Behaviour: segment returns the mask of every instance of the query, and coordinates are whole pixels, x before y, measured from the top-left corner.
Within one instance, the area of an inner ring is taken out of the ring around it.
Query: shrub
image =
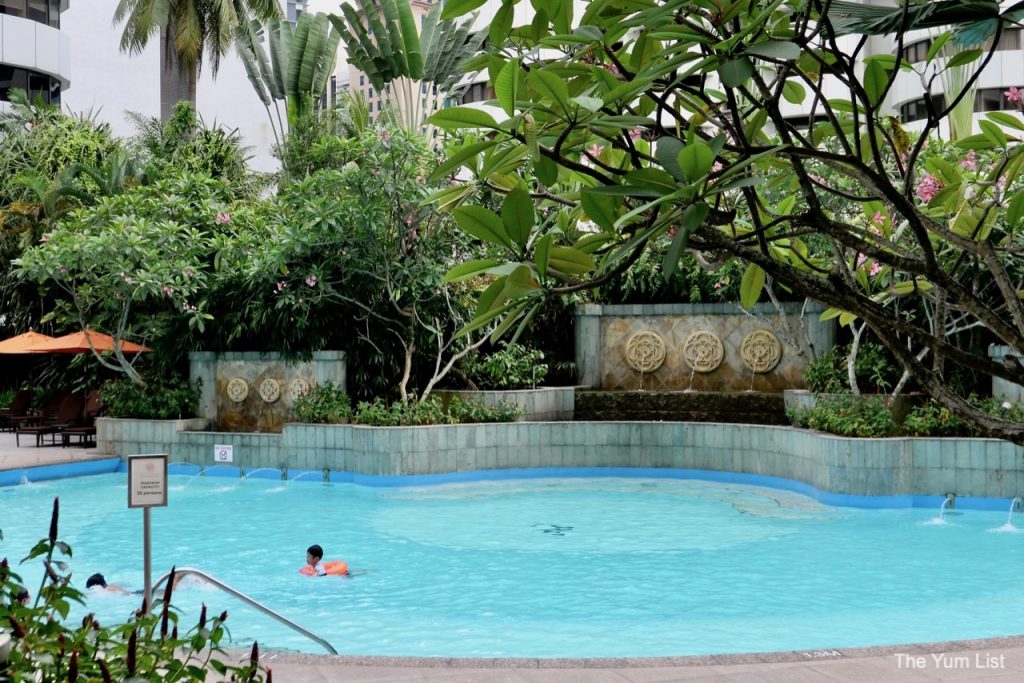
[[[914,408],[904,421],[903,430],[907,435],[918,436],[950,437],[963,436],[980,436],[979,432],[968,425],[950,411],[933,400],[929,401]],[[976,396],[970,396],[967,401],[987,412],[1015,422],[1024,422],[1024,404],[1010,402],[995,398],[982,399]]]
[[[397,401],[389,405],[379,397],[372,402],[359,402],[353,421],[356,424],[376,426],[406,426],[513,421],[519,418],[522,413],[518,408],[503,402],[497,406],[492,407],[473,401],[467,401],[454,397],[446,408],[440,398],[432,396],[422,403],[411,402],[407,404]]]
[[[870,342],[862,342],[859,346],[857,357],[855,361],[855,372],[859,387],[865,393],[882,393],[895,385],[902,373],[902,369],[891,359],[886,349],[879,344]],[[805,380],[810,390],[817,393],[850,393],[847,365],[847,358],[850,351],[850,346],[835,346],[808,364],[805,369]]]
[[[897,427],[883,397],[851,396],[821,397],[813,408],[790,411],[790,417],[795,425],[828,432],[844,436],[871,438],[886,437],[894,434]]]
[[[200,381],[193,387],[183,379],[167,379],[160,381],[152,381],[144,387],[139,387],[126,378],[108,382],[102,388],[102,401],[105,414],[110,417],[150,419],[171,419],[189,417],[194,415],[198,406],[200,395]]]
[[[225,625],[227,611],[208,619],[205,605],[195,626],[183,635],[178,632],[179,617],[171,604],[174,574],[168,579],[162,597],[153,599],[153,609],[146,615],[141,609],[121,625],[100,625],[91,613],[78,624],[66,623],[71,602],[85,604],[86,596],[71,585],[66,561],[72,557],[71,547],[58,539],[59,500],[55,498],[48,537],[39,541],[22,562],[41,559],[47,569],[40,587],[34,588],[34,603],[21,605],[16,596],[28,589],[5,557],[0,564],[0,621],[12,636],[12,646],[7,662],[0,662],[0,680],[29,681],[121,681],[129,680],[205,681],[209,670],[217,671],[220,680],[263,681],[256,642],[246,665],[227,665],[219,658],[225,654],[221,645],[227,633]]]
[[[482,357],[476,355],[467,357],[463,362],[463,369],[466,375],[482,389],[510,389],[533,388],[543,381],[548,371],[548,365],[543,363],[544,355],[541,351],[528,349],[520,344],[505,344],[503,350],[495,351]]]
[[[324,383],[313,387],[295,401],[294,410],[299,422],[325,424],[334,424],[347,422],[351,417],[352,411],[350,398],[342,387],[336,385],[329,380]]]

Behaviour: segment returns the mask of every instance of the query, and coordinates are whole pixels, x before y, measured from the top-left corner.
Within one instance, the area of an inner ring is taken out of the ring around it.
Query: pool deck
[[[787,683],[822,682],[861,683],[974,681],[997,682],[1024,681],[1024,637],[1016,637],[940,643],[804,652],[787,652],[666,658],[607,660],[468,659],[376,658],[265,652],[261,660],[271,668],[276,682],[330,683],[347,681],[393,682],[412,681],[499,681],[511,683],[579,683],[592,681],[614,683],[650,683],[674,681],[705,681],[719,683]]]
[[[14,433],[8,432],[0,432],[0,471],[95,460],[106,459],[112,456],[98,452],[96,448],[85,448],[73,445],[63,449],[60,445],[46,445],[36,448],[34,436],[22,436],[20,446],[16,445],[16,438]]]

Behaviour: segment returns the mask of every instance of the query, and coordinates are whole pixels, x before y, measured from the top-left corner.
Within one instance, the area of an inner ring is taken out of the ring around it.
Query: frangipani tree
[[[957,148],[965,160],[971,150],[989,162],[968,168],[930,142],[939,124],[977,81],[995,51],[961,47],[992,38],[993,47],[1024,4],[1001,13],[997,2],[902,3],[895,9],[811,0],[680,0],[623,2],[594,0],[571,32],[544,17],[511,31],[509,41],[489,47],[492,81],[504,118],[469,108],[446,109],[430,117],[435,126],[473,133],[451,150],[442,174],[465,167],[472,179],[437,192],[432,199],[453,213],[464,231],[491,247],[491,258],[464,264],[449,272],[450,281],[489,276],[470,330],[500,319],[496,335],[518,329],[545,296],[580,291],[611,279],[653,244],[664,244],[663,269],[670,275],[684,250],[741,259],[746,265],[740,292],[744,306],[757,301],[767,281],[833,307],[826,315],[866,323],[922,387],[984,433],[1024,443],[1024,425],[978,410],[948,386],[947,376],[960,367],[1024,384],[1024,365],[992,361],[974,337],[954,332],[954,324],[1024,353],[1024,260],[1024,192],[1019,187],[1024,119],[1006,112],[991,112]],[[884,103],[899,74],[930,69],[943,45],[962,46],[935,71],[967,65],[972,69],[961,93],[949,93],[942,108],[929,107],[919,136],[911,136]],[[855,31],[893,33],[896,55],[901,54],[907,31],[961,22],[965,25],[936,39],[924,63],[910,64],[890,54],[865,55],[866,38]],[[498,212],[470,201],[482,188],[506,194]],[[787,103],[801,103],[808,117],[791,120]]]
[[[357,0],[355,5],[347,2],[342,5],[343,16],[332,15],[331,20],[345,42],[350,63],[365,73],[371,83],[388,101],[390,110],[397,123],[410,132],[419,132],[423,126],[425,118],[442,106],[443,102],[455,92],[464,72],[460,66],[480,50],[484,35],[471,33],[472,19],[461,23],[442,18],[442,2],[435,3],[423,20],[421,33],[417,29],[410,3],[404,0]]]

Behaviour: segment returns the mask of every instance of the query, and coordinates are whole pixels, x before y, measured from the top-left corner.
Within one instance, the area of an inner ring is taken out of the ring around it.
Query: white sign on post
[[[222,463],[228,463],[233,462],[233,445],[214,445],[214,461]]]
[[[128,456],[128,508],[145,508],[163,506],[167,506],[167,454],[151,454]]]

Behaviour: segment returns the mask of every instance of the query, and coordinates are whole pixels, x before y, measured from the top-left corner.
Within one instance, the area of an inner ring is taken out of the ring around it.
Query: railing
[[[229,594],[237,598],[252,607],[316,642],[332,654],[337,654],[336,650],[329,642],[247,595],[222,582],[206,572],[190,567],[175,568],[175,576],[195,576]],[[156,594],[158,588],[169,579],[170,571],[159,578],[153,585],[153,593]]]

